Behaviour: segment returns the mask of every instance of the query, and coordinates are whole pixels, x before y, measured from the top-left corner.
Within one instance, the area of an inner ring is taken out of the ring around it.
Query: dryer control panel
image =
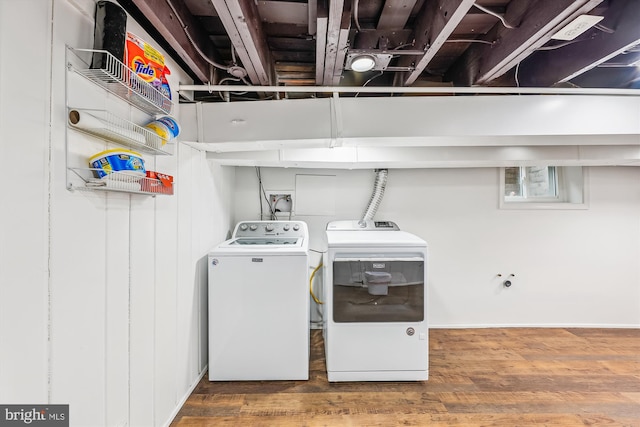
[[[287,237],[308,237],[308,231],[306,223],[299,221],[242,221],[237,224],[233,234],[233,238],[246,237],[276,236]]]
[[[346,221],[342,220],[340,221],[333,221],[327,224],[327,231],[396,231],[400,230],[396,223],[389,221],[359,220],[348,220]]]

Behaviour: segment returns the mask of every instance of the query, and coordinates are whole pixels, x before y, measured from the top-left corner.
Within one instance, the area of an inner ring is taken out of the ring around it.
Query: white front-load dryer
[[[428,379],[428,328],[426,312],[427,292],[427,243],[415,235],[399,230],[396,224],[388,221],[335,221],[329,223],[326,230],[328,250],[324,257],[324,326],[323,330],[328,381],[411,381]]]

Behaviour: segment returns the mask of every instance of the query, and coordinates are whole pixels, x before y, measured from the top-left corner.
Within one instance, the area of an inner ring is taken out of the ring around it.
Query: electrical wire
[[[492,45],[496,43],[494,41],[490,41],[475,39],[454,39],[450,40],[445,40],[445,43],[478,43]]]
[[[546,51],[558,49],[575,43],[587,40],[589,39],[574,39],[576,40],[571,40],[556,44],[548,46],[544,46],[534,49],[537,51]]]
[[[393,48],[392,50],[400,50],[405,47],[412,46],[414,45],[415,41],[414,39],[411,43],[407,43],[399,45]]]
[[[352,2],[353,16],[355,25],[358,32],[361,32],[361,28],[360,26],[358,12],[359,0],[353,0]]]
[[[598,23],[594,25],[594,29],[595,28],[603,32],[611,34],[616,32],[615,31],[615,30],[611,28],[605,26],[599,23]]]
[[[258,179],[258,191],[260,207],[260,220],[264,219],[263,218],[263,207],[262,198],[260,194],[260,190],[262,185],[261,183],[260,172],[258,167],[256,167],[256,172]]]
[[[277,209],[277,205],[281,200],[286,199],[287,199],[287,196],[281,196],[277,198],[273,206],[273,209],[276,215],[277,215],[278,210]],[[292,212],[291,208],[290,210],[289,208],[289,213],[288,220],[291,220]],[[276,218],[277,220],[277,217]]]
[[[314,301],[318,304],[324,304],[324,302],[320,301],[316,296],[313,291],[313,279],[315,275],[316,272],[324,265],[321,261],[320,264],[315,268],[310,276],[309,285],[310,283],[309,287],[310,293]]]
[[[588,38],[571,40],[560,43],[554,45],[546,46],[539,47],[534,50],[538,51],[548,51],[557,49],[579,42],[585,41],[594,38],[592,37]],[[518,76],[519,72],[519,68],[522,62],[519,62],[516,64],[514,76],[516,87],[520,87],[519,78]]]
[[[169,5],[183,30],[187,38],[191,44],[202,58],[211,65],[215,67],[223,70],[229,72],[230,67],[220,64],[211,59],[206,55],[202,51],[193,39],[188,30],[188,26],[184,24],[183,20],[173,4],[172,0],[166,0],[168,5]]]
[[[274,211],[272,206],[266,194],[266,192],[262,183],[261,172],[259,167],[255,167],[258,180],[259,188],[260,210],[260,219],[263,220],[263,211],[262,198],[260,194],[261,192],[266,201],[270,211],[270,215],[269,220],[276,220],[277,218]]]
[[[233,77],[228,77],[221,79],[217,84],[221,85],[228,81],[233,81],[238,82],[243,81],[242,79]],[[245,91],[243,92],[225,92],[226,94],[243,95],[249,93]],[[220,97],[223,101],[226,101],[225,95],[221,92],[219,91],[218,93]]]
[[[384,71],[382,69],[379,73],[372,77],[367,80],[362,86],[363,87],[364,87],[373,80],[379,77],[383,74]],[[360,92],[357,92],[354,97],[355,98],[357,98]]]
[[[474,2],[473,6],[474,6],[480,10],[499,19],[505,28],[512,29],[518,28],[507,23],[504,17],[501,15]]]

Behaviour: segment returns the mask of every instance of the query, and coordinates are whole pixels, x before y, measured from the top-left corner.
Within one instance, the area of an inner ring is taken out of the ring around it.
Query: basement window
[[[585,177],[586,170],[579,166],[542,166],[505,167],[500,169],[500,209],[587,209]]]

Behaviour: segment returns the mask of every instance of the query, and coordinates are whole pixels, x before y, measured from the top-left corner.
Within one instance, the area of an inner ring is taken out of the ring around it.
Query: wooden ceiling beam
[[[414,70],[403,74],[399,76],[402,86],[410,86],[427,67],[429,63],[435,56],[474,4],[474,0],[438,0],[436,1],[426,2],[417,20],[414,33],[415,41],[414,49],[422,49],[426,52],[420,57],[404,57],[399,62],[399,66],[405,67],[413,66]]]
[[[317,0],[308,0],[307,8],[308,20],[307,24],[308,26],[308,34],[311,36],[315,36],[317,29]]]
[[[406,24],[415,5],[418,0],[386,0],[386,1],[377,24],[377,30],[389,30],[402,29]]]
[[[612,3],[600,24],[614,31],[610,33],[593,29],[590,35],[574,43],[555,50],[538,51],[531,55],[519,68],[518,80],[522,86],[546,87],[559,83],[568,81],[602,64],[620,54],[640,45],[640,25],[638,21],[640,14],[640,1],[634,0],[618,0]]]
[[[336,52],[336,57],[332,76],[328,83],[332,85],[340,85],[340,81],[342,77],[349,40],[349,33],[351,26],[351,13],[349,9],[345,9],[343,12],[339,35],[338,44]]]
[[[494,44],[473,44],[454,65],[447,74],[446,78],[454,82],[456,86],[484,85],[504,74],[548,41],[554,33],[581,14],[586,14],[604,0],[561,0],[532,2],[528,0],[513,0],[508,4],[504,17],[507,23],[516,28],[506,28],[501,22],[497,23],[484,39]]]
[[[328,18],[328,9],[322,4],[325,2],[317,2],[316,23],[316,85],[322,86],[324,82],[324,68],[326,44],[327,40]]]
[[[166,0],[127,0],[125,3],[134,5],[166,41],[181,59],[202,82],[209,82],[212,75],[209,64],[192,44],[180,23],[181,20],[187,28],[191,37],[203,53],[213,58],[217,56],[214,48],[198,21],[193,17],[182,1],[172,1],[173,5],[179,15],[178,19],[172,19],[176,16]]]
[[[236,53],[246,71],[250,81],[255,85],[271,85],[273,80],[273,67],[270,52],[267,46],[266,38],[254,0],[211,0],[230,38]]]
[[[332,84],[338,51],[340,44],[340,38],[342,30],[344,4],[344,0],[330,0],[329,3],[327,30],[323,71],[323,84],[325,85]]]

